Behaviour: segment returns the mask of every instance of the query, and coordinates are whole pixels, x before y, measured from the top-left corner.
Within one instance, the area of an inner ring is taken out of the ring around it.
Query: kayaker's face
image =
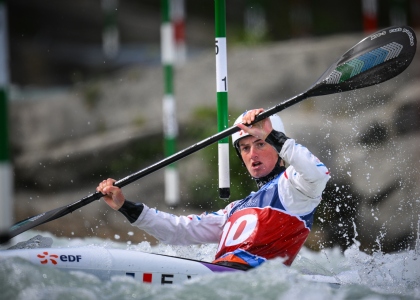
[[[240,154],[247,169],[251,176],[255,178],[259,178],[263,177],[267,175],[274,169],[275,165],[278,161],[278,154],[274,148],[269,144],[264,141],[253,136],[248,136],[239,140],[239,148]]]

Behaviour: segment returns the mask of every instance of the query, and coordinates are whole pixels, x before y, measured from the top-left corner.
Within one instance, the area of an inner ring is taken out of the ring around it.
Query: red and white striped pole
[[[171,0],[171,7],[170,11],[172,24],[173,24],[174,31],[175,53],[176,57],[175,60],[175,64],[178,66],[184,65],[186,61],[187,55],[187,51],[185,37],[185,0]]]
[[[362,0],[363,23],[364,32],[368,34],[373,32],[377,30],[378,24],[377,18],[378,6],[378,1],[376,0]]]

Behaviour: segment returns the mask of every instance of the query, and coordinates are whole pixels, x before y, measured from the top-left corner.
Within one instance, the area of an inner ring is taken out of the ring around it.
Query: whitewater
[[[318,252],[303,248],[291,267],[285,267],[280,259],[270,260],[257,269],[242,273],[217,273],[188,280],[182,284],[167,286],[154,285],[138,282],[129,277],[115,277],[107,281],[102,281],[93,275],[78,271],[67,272],[44,266],[34,265],[20,258],[0,259],[0,299],[119,299],[370,299],[420,299],[420,241],[418,237],[415,249],[389,254],[379,252],[369,255],[359,250],[359,244],[355,238],[353,245],[343,252],[337,248],[326,248]],[[96,238],[66,238],[53,236],[49,233],[31,230],[15,237],[9,247],[21,241],[25,241],[39,234],[45,237],[50,237],[54,239],[53,248],[79,247],[87,248],[93,251],[99,247],[110,249],[114,248],[163,254],[205,261],[212,261],[217,248],[215,244],[187,246],[173,246],[161,244],[152,247],[148,241],[137,244],[123,243],[114,240]],[[327,275],[339,284],[315,281],[303,274]],[[0,249],[4,250],[8,247],[3,245]]]

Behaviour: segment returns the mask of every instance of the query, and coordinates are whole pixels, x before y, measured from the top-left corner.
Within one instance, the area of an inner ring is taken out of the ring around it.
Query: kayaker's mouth
[[[252,167],[256,167],[262,164],[261,162],[257,161],[258,162],[253,162],[252,165]]]

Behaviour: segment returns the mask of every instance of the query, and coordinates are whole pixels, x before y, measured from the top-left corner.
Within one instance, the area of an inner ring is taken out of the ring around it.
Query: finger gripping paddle
[[[404,71],[410,64],[415,54],[417,42],[415,33],[409,26],[397,26],[381,30],[365,38],[341,56],[308,90],[265,111],[256,117],[255,121],[251,125],[309,97],[338,93],[370,86],[389,80]],[[74,203],[28,218],[13,225],[6,234],[1,237],[0,243],[6,242],[15,236],[30,229],[68,214],[102,197],[102,193],[96,192]],[[128,176],[116,182],[115,186],[122,187],[183,158],[240,130],[237,126],[233,126],[160,161],[146,168]]]

